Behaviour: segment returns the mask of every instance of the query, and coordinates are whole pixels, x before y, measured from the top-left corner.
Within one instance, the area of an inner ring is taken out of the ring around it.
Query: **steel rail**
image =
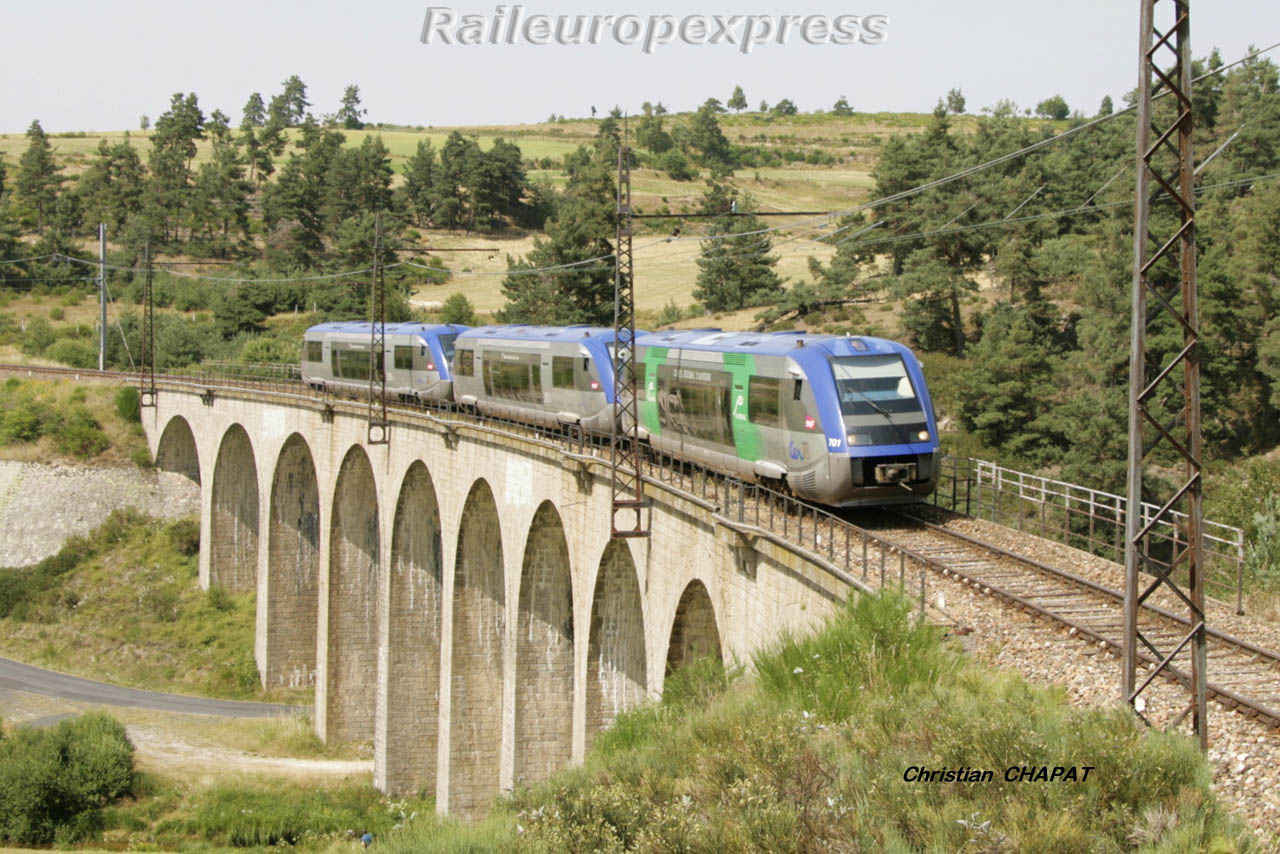
[[[884,512],[907,519],[925,531],[989,552],[999,558],[1030,568],[1041,576],[1048,575],[1112,603],[1123,605],[1123,593],[1061,569],[933,523],[903,511],[888,510]],[[1117,652],[1122,651],[1123,638],[1106,634],[1051,607],[1039,604],[1027,596],[1018,594],[968,568],[950,565],[948,573],[1010,602],[1025,610],[1047,617]],[[1254,666],[1245,674],[1259,675],[1259,671],[1270,673],[1275,685],[1280,689],[1280,653],[1210,628],[1208,632],[1218,648],[1250,656],[1258,660],[1242,663]],[[1231,708],[1242,707],[1249,710],[1264,723],[1274,727],[1280,727],[1280,711],[1257,698],[1244,695],[1226,685],[1209,681],[1206,686],[1211,696],[1217,697]],[[1183,629],[1190,627],[1187,620],[1158,606],[1144,603],[1142,613],[1178,625]],[[1181,669],[1170,667],[1172,679],[1188,688],[1191,683],[1190,675]],[[1140,649],[1137,656],[1145,663],[1155,666],[1161,662]]]

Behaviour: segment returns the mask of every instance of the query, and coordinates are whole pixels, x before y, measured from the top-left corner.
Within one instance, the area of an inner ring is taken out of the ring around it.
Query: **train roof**
[[[749,353],[784,356],[801,347],[817,347],[837,356],[853,356],[871,353],[899,353],[906,349],[903,345],[888,340],[865,336],[835,336],[801,331],[769,332],[762,333],[723,331],[716,329],[698,329],[694,330],[668,330],[637,335],[637,346],[673,348],[719,352]]]
[[[437,324],[418,322],[385,323],[384,334],[459,334],[470,327],[457,324]],[[367,321],[347,321],[343,322],[326,322],[307,328],[306,333],[317,333],[336,332],[352,334],[371,334],[371,323]]]
[[[539,325],[495,325],[470,328],[462,337],[467,339],[480,338],[504,339],[514,341],[546,341],[579,342],[588,338],[594,338],[612,341],[614,333],[613,327],[595,327],[586,325],[560,326],[540,326]]]

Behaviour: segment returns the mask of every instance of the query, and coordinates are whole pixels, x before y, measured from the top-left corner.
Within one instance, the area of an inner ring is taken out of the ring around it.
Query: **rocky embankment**
[[[199,485],[180,474],[131,468],[98,468],[58,464],[0,461],[0,567],[18,567],[31,565],[57,552],[67,537],[88,532],[101,523],[113,510],[132,507],[145,514],[161,518],[171,518],[200,512]]]

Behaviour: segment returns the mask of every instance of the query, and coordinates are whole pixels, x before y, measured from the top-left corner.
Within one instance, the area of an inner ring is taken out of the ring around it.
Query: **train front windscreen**
[[[892,354],[832,358],[832,368],[849,446],[877,446],[927,442],[930,437],[927,419],[901,355]]]

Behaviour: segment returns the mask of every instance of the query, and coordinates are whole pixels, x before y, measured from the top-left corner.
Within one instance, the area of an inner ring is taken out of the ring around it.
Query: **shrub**
[[[0,445],[15,444],[35,441],[40,438],[53,414],[49,406],[42,401],[30,397],[18,402],[0,417]]]
[[[60,452],[83,458],[88,458],[98,455],[108,447],[110,442],[91,412],[85,406],[76,406],[69,414],[62,418],[54,437],[55,444]]]
[[[97,836],[103,824],[98,809],[128,793],[133,777],[133,749],[120,722],[102,713],[93,713],[62,722],[49,729],[21,728],[0,744],[0,839],[25,844],[72,843]]]
[[[456,292],[448,297],[443,304],[441,312],[441,322],[446,323],[468,325],[475,325],[476,319],[474,306],[464,293]]]
[[[27,323],[21,346],[22,353],[33,356],[40,355],[54,343],[57,337],[55,332],[46,319],[37,317],[32,319]]]
[[[698,171],[693,167],[685,154],[676,148],[662,154],[658,161],[661,168],[666,171],[667,175],[675,181],[689,181],[698,178]]]
[[[60,338],[44,351],[44,357],[56,362],[75,368],[88,369],[96,367],[97,363],[97,353],[93,345],[86,341],[68,338]]]
[[[123,386],[116,392],[115,399],[116,410],[121,419],[131,423],[140,421],[140,394],[137,388],[133,386]]]
[[[167,531],[170,544],[175,552],[185,557],[191,557],[198,553],[200,544],[200,535],[199,522],[194,519],[189,518],[177,520],[169,524]],[[212,588],[209,596],[212,603]]]
[[[57,321],[61,321],[65,319],[65,312],[62,307],[56,306],[49,310],[49,316],[50,320]]]

